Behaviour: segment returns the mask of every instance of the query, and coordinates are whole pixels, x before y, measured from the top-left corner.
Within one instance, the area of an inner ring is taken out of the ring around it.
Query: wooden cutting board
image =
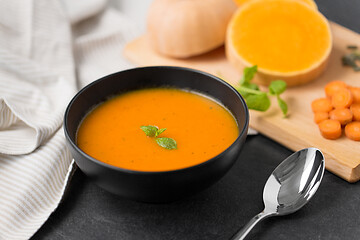
[[[357,182],[360,178],[360,142],[353,141],[348,139],[344,136],[336,140],[328,140],[323,138],[320,134],[317,126],[313,121],[313,115],[310,105],[312,100],[316,98],[325,96],[323,88],[327,82],[338,79],[342,80],[348,84],[360,87],[360,72],[355,72],[349,67],[343,67],[341,63],[341,57],[348,52],[347,45],[360,45],[360,35],[335,23],[330,23],[333,36],[334,44],[327,69],[321,77],[314,81],[305,85],[290,88],[282,95],[289,107],[289,114],[288,118],[283,118],[282,114],[277,106],[276,99],[272,99],[272,107],[265,113],[250,110],[250,126],[265,135],[294,151],[308,147],[317,147],[324,153],[326,160],[326,168],[330,171],[349,182]],[[226,59],[223,47],[206,54],[188,59],[176,59],[168,58],[158,54],[150,47],[146,34],[128,44],[124,50],[124,55],[132,62],[138,65],[143,66],[163,65],[180,66],[198,69],[219,76],[230,83],[235,84],[240,79],[241,73],[234,69]]]

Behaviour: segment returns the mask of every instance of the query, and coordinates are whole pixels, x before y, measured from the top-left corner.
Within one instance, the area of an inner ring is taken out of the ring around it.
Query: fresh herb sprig
[[[344,66],[348,66],[352,67],[354,71],[360,71],[360,65],[356,62],[360,62],[360,51],[359,51],[357,46],[351,45],[347,46],[347,48],[351,50],[352,50],[352,52],[343,56],[342,59],[342,63]]]
[[[285,118],[286,114],[287,116],[288,108],[287,103],[279,96],[286,90],[287,86],[286,82],[282,80],[276,80],[271,82],[268,89],[268,92],[261,91],[257,84],[251,82],[257,72],[257,65],[255,65],[251,67],[246,67],[243,72],[243,75],[240,81],[238,86],[234,86],[237,90],[244,98],[246,102],[249,109],[260,111],[264,111],[268,110],[271,104],[270,100],[269,95],[272,95],[276,97],[279,106]]]
[[[173,149],[177,149],[177,144],[175,140],[171,138],[161,137],[157,137],[167,129],[165,128],[160,129],[156,126],[148,125],[146,126],[141,126],[140,128],[145,132],[146,136],[150,137],[154,137],[158,145],[166,149],[172,150]]]

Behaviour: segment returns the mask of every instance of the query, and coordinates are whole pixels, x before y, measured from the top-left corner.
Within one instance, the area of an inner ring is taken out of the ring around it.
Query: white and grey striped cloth
[[[73,167],[73,161],[66,147],[62,126],[63,115],[67,104],[78,88],[104,75],[130,67],[121,54],[124,44],[135,35],[133,26],[117,11],[107,8],[106,0],[0,0],[0,240],[28,239],[38,230],[57,206],[62,196]]]

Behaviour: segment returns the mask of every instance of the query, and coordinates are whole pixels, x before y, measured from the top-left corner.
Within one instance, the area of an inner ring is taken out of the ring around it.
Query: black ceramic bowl
[[[216,77],[203,72],[191,69],[177,67],[157,66],[130,69],[112,74],[104,77],[88,85],[76,94],[67,107],[64,120],[64,129],[67,143],[72,155],[80,169],[99,186],[115,194],[135,200],[147,202],[167,202],[176,200],[190,195],[204,189],[219,180],[232,166],[238,157],[247,135],[249,116],[247,107],[243,99],[237,91],[227,83]],[[236,118],[239,126],[239,135],[235,142],[219,155],[200,164],[194,166],[172,171],[148,172],[134,171],[113,166],[92,158],[76,146],[76,134],[80,123],[84,116],[97,104],[105,100],[110,96],[123,92],[142,88],[166,86],[190,89],[209,95],[218,100],[228,108]]]

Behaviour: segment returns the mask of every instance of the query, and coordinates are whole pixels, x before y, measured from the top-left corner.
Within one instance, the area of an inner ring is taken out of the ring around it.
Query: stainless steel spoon
[[[263,199],[265,207],[263,211],[254,217],[241,229],[232,237],[232,240],[240,240],[245,238],[246,236],[256,224],[267,217],[287,215],[298,210],[306,204],[316,192],[322,179],[325,167],[325,161],[323,155],[319,149],[313,148],[306,148],[294,153],[284,160],[272,173],[265,185],[263,193]]]

